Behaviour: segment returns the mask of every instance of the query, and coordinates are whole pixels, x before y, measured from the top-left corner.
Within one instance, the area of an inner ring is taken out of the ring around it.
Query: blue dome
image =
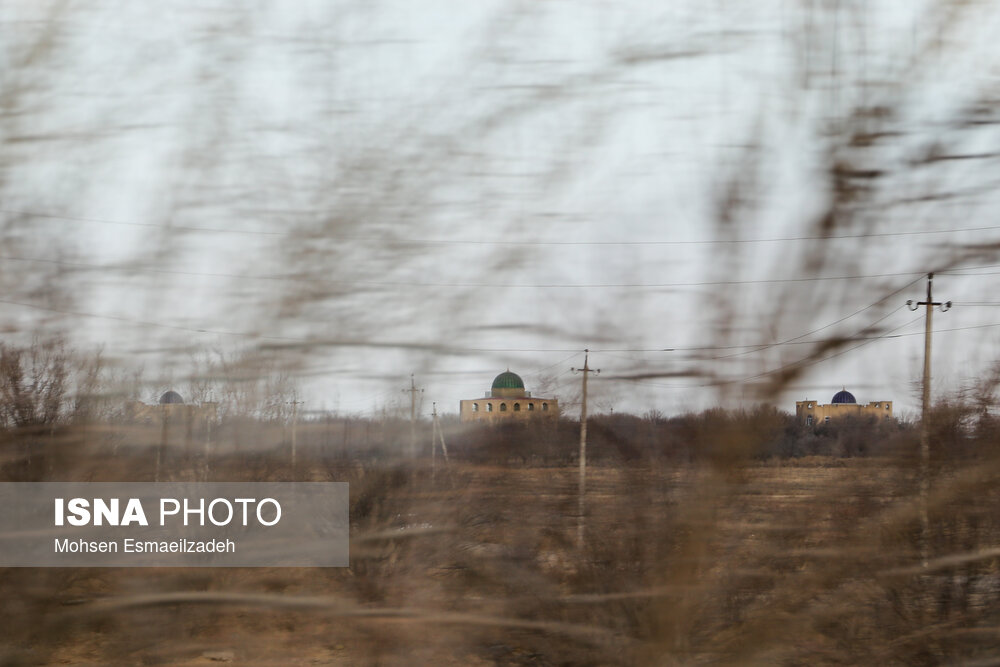
[[[854,396],[849,392],[845,389],[835,394],[832,400],[832,404],[856,404],[857,402]]]

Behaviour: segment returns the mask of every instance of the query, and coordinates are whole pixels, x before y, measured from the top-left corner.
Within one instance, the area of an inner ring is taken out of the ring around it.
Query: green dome
[[[524,389],[524,384],[522,380],[517,374],[513,373],[508,370],[498,375],[494,380],[492,385],[492,389]]]

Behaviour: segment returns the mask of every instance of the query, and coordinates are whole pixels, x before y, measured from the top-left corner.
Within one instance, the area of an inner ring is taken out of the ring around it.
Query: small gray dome
[[[159,404],[183,404],[184,401],[180,394],[172,390],[168,391],[161,396],[159,400]]]

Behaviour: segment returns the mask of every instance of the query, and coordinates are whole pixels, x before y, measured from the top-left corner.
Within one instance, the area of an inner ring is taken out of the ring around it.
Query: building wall
[[[213,403],[193,404],[146,404],[139,401],[132,401],[126,404],[126,414],[129,419],[137,422],[150,423],[161,423],[164,419],[186,423],[202,423],[217,420],[217,404]]]
[[[204,441],[206,448],[211,438],[213,426],[217,421],[217,403],[189,404],[147,404],[137,401],[132,401],[126,404],[126,418],[134,424],[147,426],[155,433],[161,447],[182,447],[186,453],[191,454],[193,443]]]
[[[821,404],[815,401],[796,401],[796,418],[809,423],[809,418],[812,417],[812,424],[817,425],[839,417],[848,416],[865,416],[869,415],[881,418],[889,418],[893,417],[892,406],[892,401],[876,401],[865,404],[851,403]]]
[[[531,398],[531,394],[522,388],[498,388],[492,389],[488,392],[489,397],[502,398]]]
[[[484,421],[496,421],[510,419],[555,418],[559,416],[558,400],[549,398],[538,398],[521,395],[517,397],[490,397],[460,401],[460,418],[461,422]]]

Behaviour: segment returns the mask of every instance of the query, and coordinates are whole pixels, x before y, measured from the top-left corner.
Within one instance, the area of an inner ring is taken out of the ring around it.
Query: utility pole
[[[298,411],[298,405],[305,403],[302,401],[293,400],[289,402],[293,407],[293,414],[291,434],[291,465],[294,474],[296,463],[296,434]]]
[[[210,471],[211,449],[212,421],[217,412],[217,408],[215,403],[211,401],[210,402],[201,404],[205,412],[206,430],[206,434],[204,454],[203,473],[204,480],[208,480]],[[211,407],[205,407],[206,405]]]
[[[416,396],[418,392],[422,393],[423,389],[416,388],[413,374],[411,374],[411,385],[409,389],[401,390],[405,393],[410,393],[411,403],[410,430],[410,458],[416,458],[416,434],[415,430],[416,416]]]
[[[447,449],[444,438],[442,429],[439,422],[436,410],[436,403],[434,401],[432,413],[432,433],[431,438],[432,460],[432,468],[436,467],[436,449],[439,440],[446,466],[449,461]]]
[[[578,372],[582,373],[582,389],[579,461],[578,506],[577,546],[582,548],[584,543],[585,521],[586,462],[587,426],[587,392],[588,374],[593,373],[600,373],[600,369],[589,369],[589,349],[585,349],[585,363],[582,369],[570,368],[574,373]]]
[[[165,454],[165,450],[168,442],[168,426],[169,420],[168,413],[169,407],[164,406],[160,406],[161,418],[161,436],[159,445],[156,452],[154,478],[154,482],[160,482],[161,460]]]
[[[921,544],[921,557],[923,566],[927,568],[929,552],[929,523],[927,505],[929,490],[930,445],[929,438],[929,413],[931,405],[931,361],[932,315],[934,307],[939,307],[943,313],[951,308],[951,301],[942,303],[933,301],[932,291],[933,273],[927,275],[927,290],[926,301],[916,302],[909,299],[906,303],[911,311],[915,311],[921,306],[926,306],[924,359],[922,389],[920,468],[921,520],[922,525]]]

